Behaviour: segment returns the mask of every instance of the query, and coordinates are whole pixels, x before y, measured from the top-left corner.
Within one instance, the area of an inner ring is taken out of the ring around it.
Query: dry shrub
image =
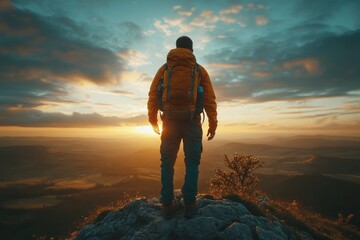
[[[223,196],[229,194],[238,194],[242,196],[248,196],[253,194],[259,181],[258,177],[254,176],[254,171],[259,168],[263,166],[263,162],[260,162],[255,156],[248,154],[250,155],[235,154],[231,160],[226,154],[224,157],[225,165],[227,168],[226,170],[218,168],[219,169],[215,169],[215,176],[210,181],[210,186],[209,191],[216,196]]]

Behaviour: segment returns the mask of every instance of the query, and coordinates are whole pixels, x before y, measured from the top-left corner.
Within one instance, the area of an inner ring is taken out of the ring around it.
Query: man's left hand
[[[212,140],[214,138],[215,134],[215,130],[211,129],[209,129],[207,133],[208,140]]]
[[[152,124],[153,131],[158,134],[160,135],[160,132],[158,124]]]

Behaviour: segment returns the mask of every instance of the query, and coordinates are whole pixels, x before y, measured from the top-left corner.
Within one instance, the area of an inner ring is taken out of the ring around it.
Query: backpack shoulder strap
[[[168,69],[167,64],[166,62],[163,66],[164,70],[163,75],[160,80],[160,85],[162,85],[164,80],[165,71]]]
[[[197,62],[195,66],[195,70],[198,74],[199,80],[199,84],[201,87],[202,73],[200,69],[198,69],[202,66],[201,65],[200,66]]]
[[[158,85],[158,100],[157,98],[158,103],[158,107],[160,111],[161,111],[165,110],[163,108],[162,97],[163,89],[164,79],[165,73],[168,68],[166,63],[163,65],[164,69],[163,75],[160,79],[160,81]]]
[[[195,69],[195,70],[198,74],[198,85],[202,87],[201,81],[202,79],[202,73],[200,67],[202,66],[200,65],[197,63],[196,62]],[[206,115],[205,115],[204,111],[202,111],[202,115],[203,115],[201,123],[201,125],[204,123]]]

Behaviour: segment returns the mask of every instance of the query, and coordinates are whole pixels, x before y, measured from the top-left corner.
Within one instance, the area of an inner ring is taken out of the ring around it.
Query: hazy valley
[[[64,236],[72,232],[78,223],[98,206],[114,203],[123,199],[140,195],[157,196],[160,188],[159,175],[159,142],[158,138],[127,139],[43,138],[3,137],[0,140],[0,230],[2,236],[27,238],[31,236]],[[223,167],[223,154],[231,155],[235,153],[252,154],[264,161],[264,167],[257,172],[261,180],[259,187],[273,198],[291,201],[296,200],[305,206],[328,217],[335,219],[340,212],[346,215],[352,213],[356,215],[351,223],[360,227],[360,206],[356,203],[360,202],[360,139],[318,136],[312,137],[297,136],[284,138],[245,139],[234,141],[216,140],[212,142],[204,141],[204,153],[201,161],[199,187],[200,192],[206,192],[209,179],[213,176],[215,168]],[[175,187],[181,188],[184,173],[183,154],[179,152],[175,172]]]

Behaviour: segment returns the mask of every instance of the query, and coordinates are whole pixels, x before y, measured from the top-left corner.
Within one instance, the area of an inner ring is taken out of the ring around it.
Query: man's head
[[[193,43],[191,39],[189,37],[185,36],[183,36],[179,37],[176,41],[176,47],[179,48],[186,48],[192,51],[193,51]]]

